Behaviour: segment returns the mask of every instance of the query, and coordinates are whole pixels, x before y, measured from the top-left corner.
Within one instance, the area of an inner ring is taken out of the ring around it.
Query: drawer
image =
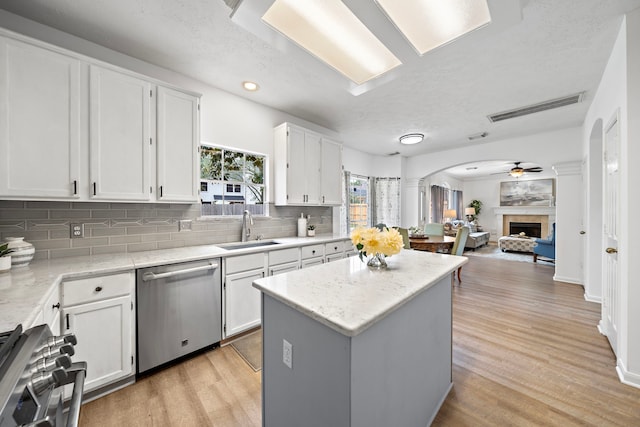
[[[327,243],[325,245],[325,256],[329,256],[334,254],[343,253],[344,251],[344,242],[342,241],[335,241],[337,242],[333,242]]]
[[[322,244],[319,244],[315,245],[303,246],[301,249],[301,259],[305,259],[322,256],[324,255],[323,250],[323,246]]]
[[[60,305],[61,299],[59,293],[59,289],[57,285],[54,290],[47,299],[45,303],[43,308],[44,318],[44,322],[50,325],[57,313],[59,313],[61,304]]]
[[[65,307],[72,305],[100,300],[129,294],[133,291],[135,281],[133,272],[127,272],[118,274],[67,281],[63,282],[63,303]]]
[[[264,269],[265,265],[265,253],[262,252],[258,253],[244,255],[229,257],[225,258],[225,267],[226,269],[225,274],[231,274],[250,270],[259,269]]]
[[[271,251],[268,253],[269,261],[269,266],[272,266],[280,264],[295,262],[299,262],[299,248],[295,247],[296,248],[291,248]]]

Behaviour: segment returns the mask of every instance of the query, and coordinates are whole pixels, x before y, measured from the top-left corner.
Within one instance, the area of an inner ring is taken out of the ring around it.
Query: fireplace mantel
[[[503,207],[494,207],[493,210],[496,215],[544,215],[555,216],[556,211],[556,207],[538,206],[505,206]]]
[[[493,210],[496,216],[496,223],[498,236],[504,235],[508,232],[508,228],[504,220],[515,220],[514,217],[521,216],[538,216],[542,225],[542,235],[545,236],[551,233],[552,225],[555,221],[556,214],[555,207],[539,206],[507,206],[503,207],[494,207]]]

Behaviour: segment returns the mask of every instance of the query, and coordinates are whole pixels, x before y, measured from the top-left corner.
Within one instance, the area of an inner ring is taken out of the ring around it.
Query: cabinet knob
[[[582,235],[586,234],[587,233],[583,230],[578,233]]]
[[[312,254],[315,254],[317,252],[314,250],[312,250]]]
[[[337,252],[338,248],[337,246],[333,248],[335,249],[333,250],[336,250]]]
[[[95,288],[95,292],[101,292],[103,288],[99,286]]]
[[[615,248],[610,247],[606,248],[605,252],[608,254],[613,254],[618,253],[618,252],[616,248]]]
[[[59,301],[57,304],[52,305],[52,309],[60,309],[61,304],[60,303]]]

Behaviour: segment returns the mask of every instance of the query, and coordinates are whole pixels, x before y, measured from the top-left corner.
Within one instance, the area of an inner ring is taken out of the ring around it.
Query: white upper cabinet
[[[150,108],[153,88],[149,82],[129,75],[97,66],[90,65],[90,197],[96,199],[148,201],[151,197],[150,191],[150,157],[151,135]]]
[[[276,205],[328,205],[341,204],[341,184],[340,173],[334,173],[342,170],[342,146],[337,141],[332,141],[320,134],[288,123],[284,123],[274,129],[274,158],[275,201]]]
[[[199,182],[199,156],[198,152],[199,136],[199,98],[189,94],[159,86],[157,91],[157,198],[162,201],[195,202],[199,200],[198,190]]]
[[[168,202],[193,203],[198,201],[199,155],[199,95],[173,88],[146,76],[95,60],[70,51],[0,29],[0,197],[25,200],[54,200]]]
[[[327,138],[323,138],[321,148],[322,152],[321,159],[321,175],[320,186],[321,192],[322,204],[327,205],[342,205],[342,176],[343,172],[342,157],[342,144]]]
[[[37,198],[78,198],[80,190],[81,90],[80,61],[72,57],[10,38],[0,37],[0,196],[21,196]]]

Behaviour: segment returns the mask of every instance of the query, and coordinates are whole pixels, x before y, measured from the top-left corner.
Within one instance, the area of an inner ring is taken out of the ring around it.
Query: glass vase
[[[377,253],[368,258],[367,265],[367,266],[372,268],[381,269],[387,268],[387,264],[385,259],[385,255],[381,253]]]

